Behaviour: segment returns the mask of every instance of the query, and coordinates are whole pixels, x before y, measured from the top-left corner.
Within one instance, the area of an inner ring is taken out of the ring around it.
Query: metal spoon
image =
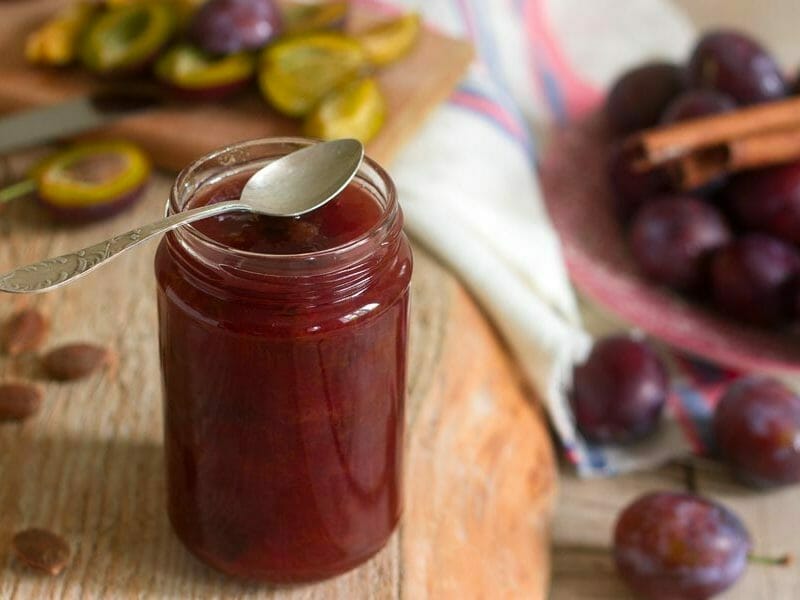
[[[15,293],[35,293],[47,291],[67,284],[106,263],[120,254],[152,237],[192,222],[229,212],[249,212],[271,216],[299,216],[322,206],[335,197],[355,176],[363,159],[364,147],[358,140],[343,139],[313,145],[303,148],[270,163],[255,173],[247,182],[239,199],[200,207],[175,214],[154,223],[135,229],[79,251],[25,266],[0,276],[0,291]]]

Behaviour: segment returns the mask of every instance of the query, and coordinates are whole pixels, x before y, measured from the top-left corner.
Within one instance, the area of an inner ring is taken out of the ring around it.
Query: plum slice
[[[223,98],[235,93],[246,87],[254,77],[256,69],[256,59],[252,54],[244,52],[218,57],[210,55],[191,45],[181,44],[170,49],[155,64],[155,73],[158,79],[170,89],[182,97],[189,99],[214,100]]]
[[[259,70],[259,85],[263,95],[278,111],[290,116],[305,116],[329,93],[343,84],[356,78],[369,64],[364,49],[358,41],[343,34],[331,32],[297,35],[280,40],[265,48]]]
[[[410,13],[400,17],[378,24],[362,32],[357,33],[355,37],[363,46],[371,63],[377,66],[384,66],[397,60],[409,52],[418,38],[421,26],[421,20],[418,14]]]
[[[328,0],[316,2],[309,2],[305,0],[285,0],[280,3],[282,22],[284,33],[291,35],[329,30],[344,30],[349,11],[349,2],[341,0]]]
[[[37,29],[30,33],[26,39],[25,46],[25,56],[28,62],[35,64],[53,66],[63,66],[73,63],[77,56],[81,34],[90,22],[97,10],[97,5],[84,2],[80,2],[68,6],[58,12]]]
[[[308,116],[304,125],[304,132],[307,136],[330,140],[349,137],[358,139],[364,143],[368,142],[378,133],[386,118],[386,102],[374,78],[366,77],[346,84],[328,95],[320,103]]]
[[[149,65],[171,38],[176,28],[176,16],[174,8],[170,3],[159,3],[148,2],[110,8],[92,21],[84,35],[80,53],[83,64],[90,70],[99,74],[129,73],[140,71]]]
[[[126,141],[98,141],[82,143],[47,158],[32,171],[40,203],[59,220],[70,222],[88,222],[115,215],[134,203],[142,196],[151,172],[151,162],[140,148]]]

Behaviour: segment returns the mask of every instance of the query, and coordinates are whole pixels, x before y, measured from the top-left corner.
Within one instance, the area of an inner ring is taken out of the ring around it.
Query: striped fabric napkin
[[[535,171],[539,149],[551,126],[585,114],[600,105],[603,90],[621,70],[654,56],[683,60],[695,35],[688,21],[664,0],[638,0],[634,3],[609,0],[405,0],[404,6],[391,6],[371,0],[359,1],[388,10],[418,10],[431,25],[449,34],[471,39],[479,56],[466,79],[401,154],[392,168],[410,233],[458,275],[491,318],[515,356],[524,374],[543,400],[568,460],[584,475],[604,475],[651,466],[687,451],[705,449],[705,424],[714,401],[714,388],[729,375],[711,367],[675,358],[675,392],[669,402],[665,425],[658,436],[631,449],[589,447],[576,433],[566,397],[573,364],[583,359],[591,346],[591,335],[585,330],[564,265],[558,240],[545,210]]]

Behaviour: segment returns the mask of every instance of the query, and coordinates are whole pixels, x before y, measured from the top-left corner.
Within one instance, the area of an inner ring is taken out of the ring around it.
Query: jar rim
[[[395,184],[384,168],[366,154],[353,181],[360,179],[370,181],[370,171],[378,178],[385,191],[382,198],[378,198],[382,210],[380,218],[370,229],[351,240],[330,248],[301,253],[281,254],[248,251],[232,247],[206,235],[191,224],[181,227],[179,231],[190,236],[192,241],[199,242],[210,249],[247,259],[257,259],[282,262],[314,260],[337,256],[357,250],[382,233],[388,232],[397,218],[399,208]],[[186,203],[180,207],[179,199],[184,193],[181,188],[193,174],[201,171],[204,166],[228,154],[254,147],[272,145],[294,146],[298,149],[322,141],[317,139],[295,136],[259,138],[233,143],[201,156],[179,172],[172,186],[165,208],[165,216],[183,211]]]

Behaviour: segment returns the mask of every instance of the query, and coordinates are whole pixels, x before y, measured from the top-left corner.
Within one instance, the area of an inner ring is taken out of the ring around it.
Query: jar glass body
[[[381,168],[367,160],[352,185],[362,185],[381,207],[381,220],[364,236],[338,248],[299,255],[266,255],[238,251],[211,240],[189,226],[167,235],[160,244],[155,259],[164,399],[164,417],[169,517],[175,532],[189,550],[209,564],[231,575],[276,582],[316,580],[341,573],[368,559],[386,543],[400,517],[409,282],[412,260],[392,182]],[[181,211],[195,195],[229,177],[253,170],[309,142],[297,138],[246,142],[212,154],[183,171],[175,181],[168,212]]]

